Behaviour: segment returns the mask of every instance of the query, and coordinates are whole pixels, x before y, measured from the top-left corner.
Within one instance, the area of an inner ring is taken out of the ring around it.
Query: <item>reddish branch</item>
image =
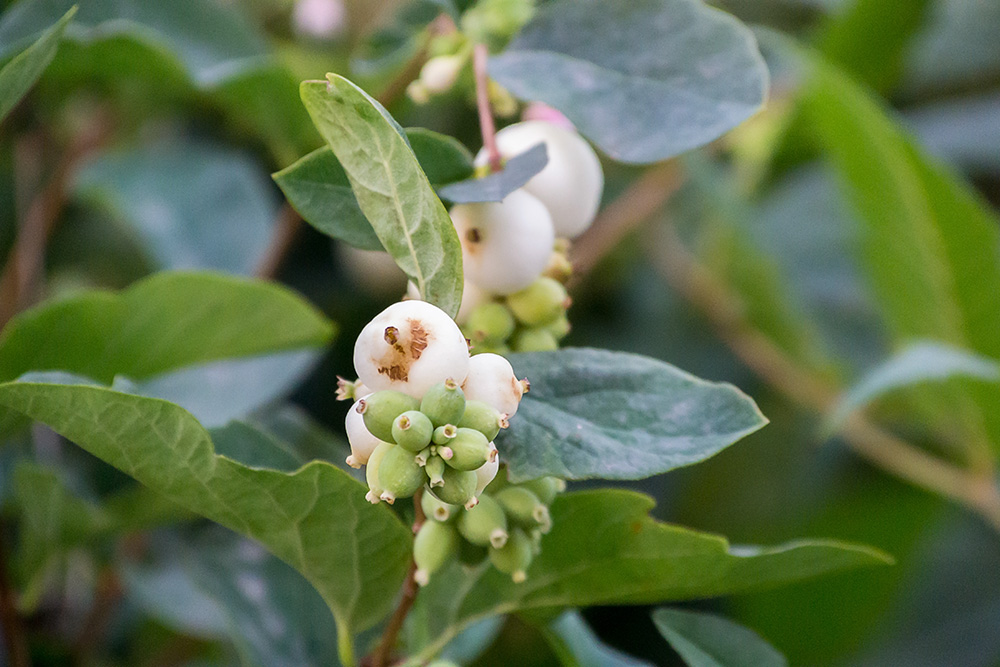
[[[475,81],[477,108],[484,147],[487,151],[488,161],[491,171],[497,172],[502,169],[502,158],[496,143],[495,132],[495,125],[489,98],[487,69],[488,51],[485,44],[475,44],[473,52],[473,65]]]
[[[394,649],[406,618],[415,602],[419,587],[415,580],[416,564],[411,560],[409,570],[404,584],[400,601],[385,629],[379,646],[373,655],[370,663],[371,667],[387,667],[390,663]],[[413,500],[415,511],[414,533],[418,532],[426,518],[423,512],[421,504],[423,488],[414,495]]]
[[[2,631],[7,654],[11,667],[30,667],[30,655],[25,631],[17,609],[16,594],[10,584],[6,559],[6,546],[2,541],[5,536],[4,526],[0,525],[0,627]]]

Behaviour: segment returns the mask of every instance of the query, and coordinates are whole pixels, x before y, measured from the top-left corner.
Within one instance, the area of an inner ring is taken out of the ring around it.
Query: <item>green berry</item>
[[[457,526],[460,534],[471,543],[482,546],[502,547],[508,539],[507,524],[507,518],[501,506],[493,499],[486,495],[481,495],[476,506],[462,513],[459,518]]]
[[[458,430],[456,426],[452,424],[446,424],[435,429],[432,435],[432,441],[437,445],[448,445],[453,438],[456,437]]]
[[[563,480],[553,477],[543,477],[536,479],[521,483],[517,485],[530,491],[535,494],[542,503],[546,505],[551,505],[557,494],[565,490],[566,486]]]
[[[484,492],[495,496],[498,492],[507,487],[510,486],[507,476],[506,469],[499,470],[492,480],[488,483],[484,490]]]
[[[454,505],[451,505],[440,500],[430,493],[423,493],[421,496],[421,507],[426,517],[433,520],[441,522],[449,522],[459,517],[462,508]]]
[[[430,487],[435,488],[443,486],[444,482],[443,476],[446,466],[445,461],[439,456],[433,456],[428,459],[425,467],[425,471],[428,478]]]
[[[436,571],[457,553],[459,539],[454,527],[449,524],[433,521],[425,521],[415,537],[413,557],[417,568],[414,578],[419,585],[424,586],[429,582],[430,575]]]
[[[453,456],[445,462],[455,470],[475,471],[489,460],[493,450],[490,445],[490,441],[478,430],[467,428],[458,428],[456,437],[449,442],[448,447],[453,451]]]
[[[566,337],[571,332],[571,325],[569,320],[565,313],[563,313],[550,323],[545,325],[544,329],[548,331],[557,341]]]
[[[449,379],[431,387],[421,400],[420,411],[427,416],[435,427],[440,427],[449,424],[456,424],[464,413],[466,400],[462,388],[453,380]]]
[[[507,307],[500,303],[490,302],[480,305],[473,309],[469,315],[464,328],[469,334],[473,342],[503,343],[513,332],[516,324],[513,314]]]
[[[569,299],[565,287],[557,281],[547,277],[541,277],[521,291],[508,295],[507,300],[507,305],[518,321],[530,327],[542,326],[551,322],[567,309]]]
[[[382,460],[386,453],[396,446],[387,442],[381,442],[372,452],[369,457],[366,468],[366,480],[369,487],[369,491],[366,495],[366,499],[373,504],[380,502],[380,497],[384,489],[379,481],[379,468]]]
[[[474,506],[476,500],[475,493],[477,478],[474,471],[461,471],[446,467],[442,475],[444,483],[438,487],[434,487],[432,491],[436,497],[444,502],[455,505]]]
[[[551,525],[548,509],[539,499],[536,495],[527,489],[519,486],[508,486],[494,496],[495,500],[502,506],[510,520],[516,524],[528,528],[532,528],[545,525]]]
[[[411,452],[416,453],[429,446],[434,429],[432,422],[421,410],[409,410],[399,415],[393,423],[391,432],[393,439],[397,444]]]
[[[518,330],[511,339],[510,344],[511,349],[517,352],[528,352],[551,351],[558,349],[558,342],[549,330],[543,327],[541,328],[526,328]]]
[[[507,421],[499,411],[482,401],[467,401],[464,413],[457,423],[458,427],[475,429],[484,435],[488,441],[494,440],[501,429],[507,426]]]
[[[399,446],[394,446],[383,457],[379,465],[378,474],[379,483],[382,488],[381,499],[391,504],[398,498],[410,497],[426,482],[426,475],[423,468],[416,463],[413,453]]]
[[[513,528],[506,543],[500,548],[489,548],[489,557],[494,566],[500,571],[510,575],[515,583],[522,583],[526,578],[526,572],[533,558],[532,543],[530,538],[520,528]]]
[[[383,390],[374,393],[358,402],[358,411],[363,415],[365,426],[372,435],[384,441],[394,442],[392,431],[394,422],[399,415],[410,410],[415,410],[419,408],[419,402],[414,398],[400,392],[392,390]]]

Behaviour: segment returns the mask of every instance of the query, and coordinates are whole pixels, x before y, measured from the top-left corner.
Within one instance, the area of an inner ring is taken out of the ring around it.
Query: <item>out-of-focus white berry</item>
[[[535,101],[528,104],[523,111],[521,117],[523,121],[541,121],[560,126],[575,133],[576,129],[572,122],[561,112],[554,108],[544,103]]]
[[[475,495],[480,496],[484,490],[493,480],[496,476],[499,470],[500,460],[498,455],[494,455],[482,466],[475,471],[477,476],[477,483]],[[491,443],[494,453],[497,447]]]
[[[467,279],[485,291],[497,294],[508,294],[527,287],[545,270],[552,252],[555,236],[552,220],[546,207],[535,197],[520,188],[511,193],[501,202],[488,202],[455,205],[450,212],[461,242],[463,253],[463,267]]]
[[[345,425],[347,435],[351,448],[351,454],[347,459],[347,464],[354,468],[358,468],[368,463],[369,458],[376,447],[383,442],[369,432],[364,423],[363,415],[357,410],[358,404],[356,401],[347,414]],[[366,398],[370,393],[361,397]]]
[[[301,35],[321,39],[325,39],[334,37],[341,33],[345,27],[346,11],[342,0],[298,0],[295,4],[292,15],[292,23],[294,31]]]
[[[384,296],[398,294],[406,282],[406,276],[387,252],[358,249],[346,243],[336,242],[334,250],[337,258],[354,284],[372,296]]]
[[[416,104],[421,106],[428,103],[430,99],[430,92],[425,85],[420,79],[416,79],[408,84],[406,91],[407,96]]]
[[[457,79],[459,74],[465,63],[466,57],[462,55],[440,55],[429,59],[422,67],[420,75],[420,80],[426,90],[432,94],[440,94],[446,92],[452,88]]]
[[[548,162],[541,172],[530,179],[523,189],[537,197],[549,210],[557,237],[574,238],[588,228],[596,215],[602,195],[604,179],[600,161],[590,145],[576,133],[563,127],[543,121],[526,121],[508,126],[497,133],[496,142],[500,153],[507,159],[517,156],[541,142],[546,143]],[[476,158],[476,165],[487,164],[488,157],[484,149]]]
[[[469,314],[478,306],[486,302],[490,299],[490,294],[481,289],[468,280],[464,281],[462,300],[459,310],[456,316],[456,322],[463,322],[468,319]],[[407,285],[407,297],[410,299],[420,300],[421,298],[417,286],[410,280]]]
[[[391,305],[374,318],[360,333],[354,348],[354,365],[359,378],[366,386],[375,391],[392,389],[420,399],[431,386],[450,378],[461,384],[467,376],[469,367],[469,356],[467,343],[459,327],[444,311],[429,303],[417,300],[408,300]]]
[[[473,356],[470,360],[468,375],[462,388],[468,401],[476,400],[484,402],[510,417],[514,415],[525,390],[525,383],[517,379],[509,362],[503,356],[491,353],[484,353]]]

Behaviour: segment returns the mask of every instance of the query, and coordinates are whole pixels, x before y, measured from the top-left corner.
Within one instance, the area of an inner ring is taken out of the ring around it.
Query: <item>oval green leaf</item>
[[[552,475],[567,479],[639,479],[702,461],[768,423],[752,400],[732,385],[703,381],[664,362],[634,354],[582,348],[571,348],[558,351],[511,355],[511,360],[518,377],[528,377],[532,387],[496,444],[513,480],[522,480]]]
[[[663,160],[712,141],[754,114],[764,102],[769,76],[751,31],[736,19],[697,0],[562,0],[544,5],[508,48],[489,62],[490,75],[520,98],[545,102],[565,113],[582,133],[613,159],[630,163],[648,163]]]
[[[784,656],[754,632],[729,620],[709,614],[671,609],[658,609],[651,614],[653,621],[659,631],[690,667],[787,667],[787,661]]]
[[[4,66],[0,71],[0,120],[1,122],[38,79],[55,56],[64,30],[76,12],[76,7],[71,7],[57,22],[42,33],[38,39]]]
[[[453,317],[458,313],[463,287],[461,247],[448,213],[438,198],[412,150],[403,131],[382,106],[353,83],[335,74],[328,74],[328,82],[306,80],[301,87],[301,98],[315,125],[330,147],[345,171],[359,206],[373,228],[382,245],[414,283],[423,299],[436,305]]]

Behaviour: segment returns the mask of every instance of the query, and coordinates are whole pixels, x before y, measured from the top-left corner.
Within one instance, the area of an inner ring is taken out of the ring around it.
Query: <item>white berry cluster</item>
[[[571,273],[566,255],[570,241],[588,228],[596,216],[603,189],[603,173],[598,157],[586,141],[570,128],[542,120],[530,120],[509,126],[496,133],[497,146],[504,160],[514,157],[543,142],[546,146],[549,161],[539,173],[500,202],[461,204],[452,207],[451,217],[462,245],[466,284],[459,320],[475,351],[533,351],[554,349],[570,329],[565,315],[570,302],[563,283]],[[484,150],[476,158],[477,165],[484,166],[488,158]]]
[[[413,496],[422,486],[442,502],[474,508],[482,491],[496,477],[499,461],[493,439],[515,413],[527,383],[517,379],[509,362],[499,355],[480,355],[470,358],[467,342],[457,324],[437,307],[417,299],[394,304],[375,317],[361,332],[354,347],[354,364],[359,379],[342,393],[357,399],[346,417],[346,428],[352,451],[346,462],[353,467],[367,466],[368,500],[375,503]]]

